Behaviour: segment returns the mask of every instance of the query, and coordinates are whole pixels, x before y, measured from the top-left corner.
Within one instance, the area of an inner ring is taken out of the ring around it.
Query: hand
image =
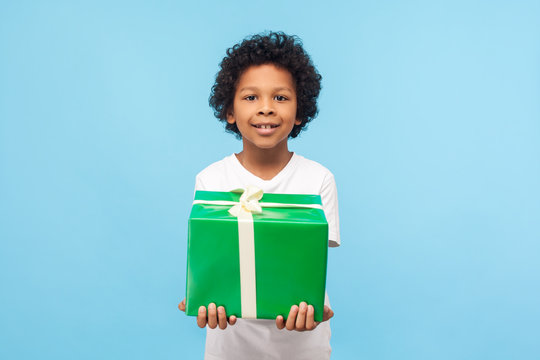
[[[284,321],[283,316],[279,315],[276,319],[276,325],[279,330],[285,328],[289,330],[303,331],[307,330],[309,331],[314,329],[318,326],[320,322],[314,322],[314,307],[302,301],[299,306],[295,305],[292,306],[285,324]],[[333,317],[334,313],[326,304],[323,311],[323,322],[328,320]]]
[[[204,328],[207,324],[212,329],[216,328],[218,325],[220,329],[225,329],[229,325],[234,325],[237,319],[236,316],[232,315],[227,319],[225,309],[222,305],[216,308],[216,304],[212,303],[208,305],[208,314],[205,306],[200,306],[197,317],[197,324],[200,328]],[[178,306],[180,310],[185,312],[185,300],[184,298]]]

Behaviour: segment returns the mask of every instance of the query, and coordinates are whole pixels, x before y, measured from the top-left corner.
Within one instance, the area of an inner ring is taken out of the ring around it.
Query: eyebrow
[[[256,87],[245,87],[241,89],[240,88],[239,92],[246,91],[246,90],[251,91],[256,91],[260,89]],[[293,90],[287,87],[277,87],[279,88],[274,88],[273,91],[279,91],[286,90],[292,92],[293,92]]]

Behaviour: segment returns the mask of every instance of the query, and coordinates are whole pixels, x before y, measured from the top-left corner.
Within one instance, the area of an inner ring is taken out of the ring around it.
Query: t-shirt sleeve
[[[200,175],[197,175],[195,181],[195,187],[194,191],[201,190],[205,190],[205,187],[202,180]]]
[[[340,245],[339,220],[337,188],[333,174],[329,173],[324,179],[320,194],[325,214],[329,227],[329,247],[336,247]]]

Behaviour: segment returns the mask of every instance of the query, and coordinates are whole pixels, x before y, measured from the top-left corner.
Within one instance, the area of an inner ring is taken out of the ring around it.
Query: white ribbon
[[[254,233],[254,229],[252,213],[261,213],[262,209],[258,202],[262,198],[263,192],[262,190],[253,186],[248,186],[241,195],[239,202],[229,209],[230,214],[237,217],[238,221],[239,248],[241,303],[242,318],[257,318],[256,295],[255,258]]]
[[[271,203],[258,203],[263,195],[263,191],[255,186],[247,186],[245,190],[239,189],[232,192],[243,192],[238,202],[230,201],[194,200],[192,204],[227,205],[234,205],[229,209],[229,213],[238,218],[239,248],[240,276],[241,306],[242,318],[257,318],[256,299],[256,283],[254,233],[254,229],[252,213],[259,214],[262,212],[262,207],[280,207],[303,208],[310,208],[323,209],[321,205],[317,204],[293,204]]]

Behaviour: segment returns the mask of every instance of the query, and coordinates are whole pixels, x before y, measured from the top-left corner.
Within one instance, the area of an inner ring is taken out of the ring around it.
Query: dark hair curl
[[[226,51],[226,55],[223,59],[209,98],[209,103],[218,119],[226,123],[226,130],[234,133],[241,138],[237,125],[227,123],[227,114],[233,104],[237,84],[240,77],[247,68],[254,65],[271,64],[288,70],[291,74],[296,88],[297,104],[297,112],[296,117],[301,120],[301,124],[294,126],[288,137],[295,138],[312,119],[316,117],[318,111],[317,104],[317,99],[321,89],[321,76],[315,68],[309,56],[304,50],[300,39],[295,36],[288,35],[282,32],[270,32],[250,36]]]

